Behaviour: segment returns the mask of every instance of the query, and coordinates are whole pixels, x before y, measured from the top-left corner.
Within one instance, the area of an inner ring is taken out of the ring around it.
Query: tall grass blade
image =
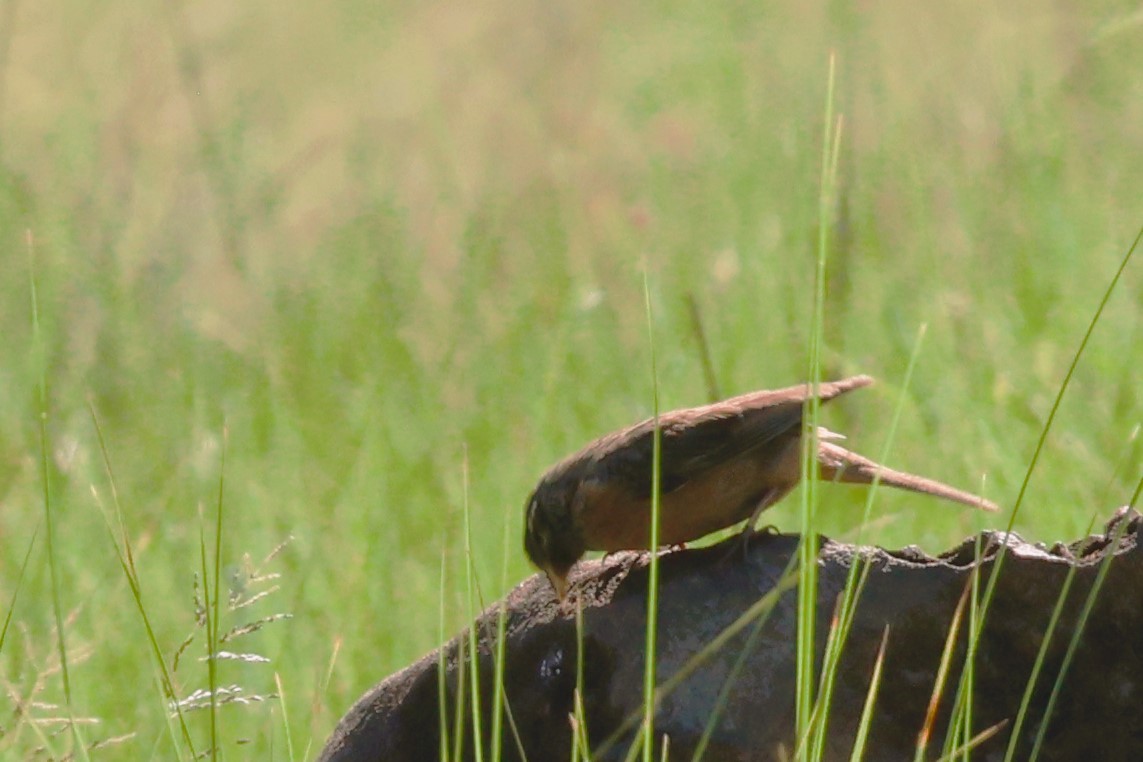
[[[204,573],[204,591],[213,586],[213,599],[206,601],[206,608],[212,612],[207,621],[206,634],[208,657],[208,678],[210,694],[210,729],[212,754],[217,755],[220,750],[220,738],[218,722],[218,684],[217,655],[220,649],[220,612],[222,565],[226,460],[229,442],[229,434],[228,425],[224,422],[222,430],[222,441],[220,451],[220,465],[215,515],[213,579]]]
[[[292,736],[287,703],[284,686],[280,674],[276,671],[274,676],[276,689],[278,696],[278,702],[282,712],[283,722],[288,758],[292,762],[296,759],[292,741]]]
[[[824,753],[828,726],[829,710],[836,674],[852,625],[868,572],[868,566],[863,556],[855,554],[853,562],[849,569],[839,608],[837,628],[831,628],[831,636],[827,643],[823,664],[822,677],[815,713],[819,719],[814,724],[814,736],[810,755],[812,759],[820,759]],[[918,330],[881,452],[879,462],[887,462],[907,398],[906,393],[910,386],[927,329],[923,323]],[[880,477],[876,475],[868,490],[854,545],[859,548],[863,545],[865,528],[868,523],[880,484]]]
[[[653,415],[654,420],[651,495],[651,515],[649,544],[648,593],[645,648],[644,679],[643,762],[652,762],[654,750],[654,717],[657,703],[655,696],[657,641],[657,620],[659,564],[661,457],[661,432],[659,422],[659,396],[653,321],[648,276],[644,268],[643,281],[649,348]]]
[[[467,444],[464,448],[462,463],[462,485],[463,493],[462,508],[465,534],[466,582],[470,639],[469,657],[471,661],[470,677],[471,713],[473,731],[474,759],[478,762],[483,761],[483,735],[480,706],[479,632],[475,607],[476,593],[476,578],[474,554],[472,546],[470,493],[469,486],[469,463]]]
[[[447,555],[447,543],[442,541],[440,572],[440,584],[438,622],[438,641],[441,645],[437,653],[437,678],[438,700],[439,738],[439,756],[440,762],[446,762],[450,759],[449,750],[449,735],[446,674],[446,607],[445,602]]]
[[[61,597],[62,584],[55,541],[55,522],[50,485],[48,434],[47,430],[48,408],[46,376],[47,372],[47,359],[41,327],[36,275],[35,245],[33,233],[28,229],[25,236],[29,267],[29,286],[31,306],[33,350],[37,379],[38,430],[39,440],[39,464],[42,493],[46,547],[50,577],[53,616],[56,627],[56,646],[69,729],[77,750],[83,757],[87,757],[86,744],[75,721],[70,672],[67,651],[67,632]]]
[[[463,754],[465,738],[465,707],[467,687],[467,678],[468,658],[467,654],[468,644],[468,633],[463,630],[458,638],[458,649],[456,657],[457,666],[455,707],[453,737],[453,750],[452,759],[458,761],[463,759]]]
[[[868,732],[872,724],[873,714],[880,685],[890,627],[886,624],[875,660],[866,699],[859,722],[853,750],[851,757],[851,762],[859,762],[863,759],[868,738]]]
[[[583,699],[585,686],[584,679],[585,654],[583,637],[584,627],[582,601],[577,598],[576,603],[576,679],[576,685],[574,695],[573,718],[573,762],[578,759],[591,760],[590,737]]]
[[[501,758],[503,714],[505,702],[504,681],[506,638],[507,600],[506,594],[501,596],[498,610],[495,645],[493,696],[491,726],[491,748],[490,757],[493,762],[498,762]],[[508,587],[509,532],[510,522],[504,521],[501,579],[500,589],[506,591]]]
[[[968,748],[972,740],[971,736],[973,704],[970,699],[958,704],[954,701],[954,711],[959,713],[950,719],[950,725],[959,723],[960,733],[946,733],[946,744],[952,744],[941,750],[951,754],[956,747],[956,740],[960,738],[961,754],[966,762],[968,758]],[[971,591],[968,604],[969,634],[979,632],[980,616],[980,563],[982,556],[982,539],[978,533],[974,541],[974,560],[969,579]],[[962,666],[962,683],[967,697],[973,697],[975,686],[975,659],[978,646],[977,638],[969,637]]]
[[[200,529],[199,533],[200,573],[204,582],[201,589],[204,597],[202,612],[205,619],[206,643],[207,652],[210,731],[210,741],[206,755],[212,758],[218,758],[219,749],[217,744],[216,707],[217,700],[216,685],[215,643],[212,634],[215,630],[212,626],[214,615],[211,604],[213,595],[209,582],[209,569],[206,534],[205,519],[201,514],[200,505]]]
[[[306,745],[301,758],[309,760],[313,757],[311,753],[315,739],[315,728],[322,715],[322,698],[328,694],[329,689],[342,645],[342,638],[338,635],[334,640],[330,656],[324,674],[311,699],[310,722],[310,730]]]
[[[809,337],[808,380],[813,389],[804,426],[802,461],[803,471],[800,510],[801,542],[799,546],[799,575],[797,627],[795,734],[798,739],[807,737],[814,702],[815,624],[817,597],[817,540],[816,519],[818,478],[817,461],[818,444],[817,427],[820,405],[817,395],[821,380],[821,347],[824,330],[825,280],[833,202],[836,190],[837,155],[836,150],[840,136],[840,120],[835,124],[834,110],[836,57],[831,54],[829,61],[823,139],[819,201],[819,220],[813,306]]]

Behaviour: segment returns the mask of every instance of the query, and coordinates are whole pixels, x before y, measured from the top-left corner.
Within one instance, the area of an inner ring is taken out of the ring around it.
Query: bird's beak
[[[546,574],[556,593],[557,600],[562,602],[566,596],[569,587],[566,575],[561,575],[551,568],[547,568]]]

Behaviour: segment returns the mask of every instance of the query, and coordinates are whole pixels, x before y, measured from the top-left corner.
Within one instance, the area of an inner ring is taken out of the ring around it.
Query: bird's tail
[[[819,441],[819,460],[823,479],[860,484],[870,484],[876,479],[882,484],[922,494],[930,495],[993,512],[999,510],[996,505],[984,498],[927,478],[888,468],[828,441]]]

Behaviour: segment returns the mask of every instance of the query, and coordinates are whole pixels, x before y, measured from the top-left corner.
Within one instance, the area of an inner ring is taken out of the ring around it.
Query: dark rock
[[[1051,716],[1040,760],[1143,759],[1143,551],[1138,547],[1143,519],[1133,511],[1119,511],[1104,534],[1048,550],[1009,536],[1000,562],[1006,535],[989,531],[936,558],[820,541],[817,633],[818,666],[835,604],[855,560],[864,559],[870,570],[835,678],[824,758],[849,759],[881,638],[888,627],[886,658],[865,760],[912,759],[957,605],[977,570],[981,596],[998,562],[1002,565],[976,654],[972,706],[973,734],[999,725],[997,732],[974,749],[973,759],[1002,760],[1028,678],[1069,572],[1076,570],[1021,732],[1015,759],[1028,756],[1073,633],[1108,552],[1115,550]],[[797,536],[757,534],[745,550],[737,538],[708,548],[668,552],[660,557],[657,667],[659,680],[677,683],[662,699],[655,721],[656,736],[669,735],[671,759],[690,758],[712,717],[717,717],[704,760],[767,760],[794,749],[796,594],[785,582],[769,615],[751,620],[695,664],[694,658],[781,581],[799,542]],[[569,760],[579,653],[583,654],[584,715],[594,759],[621,759],[634,735],[625,720],[641,712],[648,555],[628,553],[578,565],[569,602],[558,607],[546,580],[537,574],[508,594],[505,690],[517,734],[504,725],[503,759],[518,759],[521,745],[529,761]],[[320,758],[331,762],[439,759],[438,651],[374,686],[343,718]],[[445,645],[449,748],[454,749],[458,695],[463,707],[464,759],[473,758],[468,636]],[[481,734],[488,749],[497,607],[493,607],[479,618]],[[967,608],[929,743],[930,756],[939,756],[968,643]],[[574,604],[583,606],[583,638],[578,640]],[[742,668],[733,682],[727,680],[741,656]],[[726,706],[714,711],[725,685]]]

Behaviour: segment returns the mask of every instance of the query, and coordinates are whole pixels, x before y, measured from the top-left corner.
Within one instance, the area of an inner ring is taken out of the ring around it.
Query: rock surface
[[[1040,760],[1143,759],[1143,517],[1121,509],[1100,535],[1050,549],[1007,536],[989,531],[936,558],[911,550],[894,552],[821,541],[819,553],[818,664],[835,605],[854,560],[863,559],[870,569],[834,683],[824,758],[849,759],[882,635],[888,629],[886,657],[865,760],[912,759],[957,605],[976,571],[981,595],[998,564],[1002,565],[976,653],[972,712],[974,734],[999,725],[997,732],[974,749],[973,759],[1002,760],[1027,681],[1066,579],[1075,573],[1023,726],[1015,759],[1027,757],[1081,613],[1107,557],[1110,561],[1050,718]],[[769,760],[788,755],[794,747],[796,593],[782,579],[798,544],[798,536],[755,534],[746,550],[737,538],[703,549],[661,554],[657,660],[658,680],[676,683],[661,701],[654,732],[669,737],[671,759],[690,759],[712,717],[717,717],[703,760]],[[508,594],[505,690],[516,732],[504,721],[503,758],[537,761],[571,759],[573,704],[581,653],[584,715],[594,759],[622,759],[633,736],[625,719],[641,713],[648,554],[628,553],[578,565],[569,602],[558,606],[544,577],[531,577]],[[329,762],[438,759],[441,754],[437,651],[370,689],[344,717],[320,756]],[[464,707],[464,759],[473,757],[469,659],[460,655],[470,639],[459,636],[444,647],[450,749],[455,748],[455,713],[459,696]],[[482,736],[488,749],[495,634],[499,606],[493,606],[478,619]],[[967,610],[929,744],[929,757],[939,757],[968,641]],[[775,606],[708,648],[769,591]],[[575,602],[583,607],[583,639],[576,638]],[[725,707],[714,711],[724,691]]]

